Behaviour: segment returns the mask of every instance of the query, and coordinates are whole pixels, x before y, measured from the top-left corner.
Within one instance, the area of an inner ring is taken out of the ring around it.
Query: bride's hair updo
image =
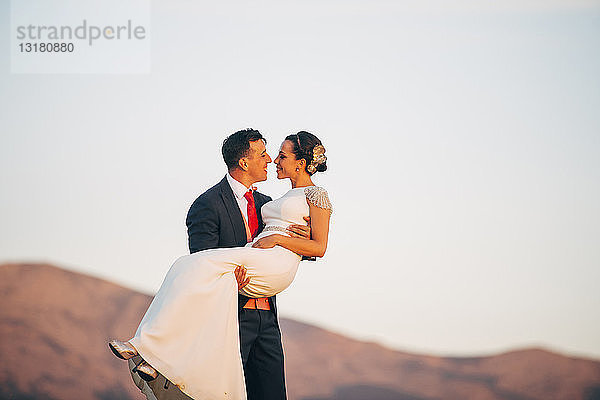
[[[284,139],[290,141],[293,145],[293,152],[297,160],[304,159],[306,160],[306,170],[310,176],[317,172],[323,172],[327,170],[325,150],[320,140],[314,135],[305,131],[301,131],[296,134],[289,135]]]

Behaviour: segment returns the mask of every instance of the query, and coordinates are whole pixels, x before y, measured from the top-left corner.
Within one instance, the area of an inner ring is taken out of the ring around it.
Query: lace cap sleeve
[[[329,199],[327,191],[323,188],[315,186],[312,186],[305,188],[304,192],[306,196],[308,203],[314,206],[328,210],[330,214],[334,211],[331,203]]]

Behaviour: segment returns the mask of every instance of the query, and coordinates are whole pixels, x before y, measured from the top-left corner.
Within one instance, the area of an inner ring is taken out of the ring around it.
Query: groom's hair
[[[230,171],[236,168],[240,159],[247,156],[250,149],[250,142],[262,140],[266,143],[266,140],[258,130],[249,128],[247,129],[238,131],[227,137],[224,141],[222,147],[222,155],[229,171]]]

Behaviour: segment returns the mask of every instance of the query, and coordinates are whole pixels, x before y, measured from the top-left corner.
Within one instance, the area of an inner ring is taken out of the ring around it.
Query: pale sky
[[[219,148],[225,135],[250,126],[265,134],[272,157],[286,135],[305,129],[319,136],[327,149],[329,170],[315,180],[328,190],[335,207],[327,256],[315,263],[302,263],[294,284],[277,298],[280,314],[360,339],[377,341],[395,349],[445,355],[481,355],[536,345],[571,354],[600,358],[600,31],[600,1],[409,2],[395,1],[272,1],[217,3],[176,0],[151,4],[151,73],[143,74],[12,74],[9,57],[0,59],[0,262],[41,261],[104,278],[147,293],[155,293],[171,263],[187,251],[185,216],[192,201],[226,174]],[[259,185],[260,190],[276,198],[290,187],[276,179],[273,166],[268,181]],[[9,1],[0,0],[2,27],[9,26]],[[0,48],[8,56],[11,32],[4,28]]]

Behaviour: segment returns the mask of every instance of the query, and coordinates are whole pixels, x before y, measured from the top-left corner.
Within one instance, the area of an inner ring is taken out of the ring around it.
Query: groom
[[[272,198],[250,189],[253,184],[267,179],[267,165],[272,161],[266,151],[265,140],[258,130],[247,129],[235,133],[226,138],[222,146],[222,154],[229,173],[216,185],[197,198],[191,206],[186,219],[190,253],[212,248],[235,247],[243,246],[262,230],[263,224],[259,209]],[[275,297],[259,299],[251,299],[238,294],[240,339],[242,358],[246,380],[246,387],[249,400],[280,400],[286,398],[284,375],[283,353],[280,330],[277,322]],[[237,271],[238,287],[243,285],[244,274]]]

